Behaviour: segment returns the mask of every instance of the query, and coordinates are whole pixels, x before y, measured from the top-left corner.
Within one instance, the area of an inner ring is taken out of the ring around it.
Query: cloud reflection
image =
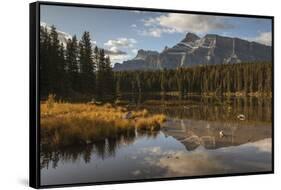
[[[153,147],[142,149],[147,155],[143,160],[153,168],[157,167],[165,169],[164,177],[187,176],[205,175],[212,174],[239,173],[244,172],[267,171],[271,171],[271,138],[269,138],[258,141],[244,144],[244,145],[215,149],[217,150],[208,150],[201,146],[194,151],[190,152],[182,150],[175,151],[171,150],[164,150],[159,147]]]

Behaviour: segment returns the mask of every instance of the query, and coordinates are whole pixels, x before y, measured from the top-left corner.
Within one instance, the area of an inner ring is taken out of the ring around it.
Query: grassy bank
[[[135,111],[129,111],[125,108],[108,104],[103,105],[85,104],[60,103],[54,102],[48,102],[42,102],[40,106],[41,112],[41,142],[43,145],[66,146],[76,144],[86,144],[106,139],[107,138],[114,138],[119,135],[126,135],[129,133],[134,133],[136,129],[139,130],[156,131],[160,129],[161,125],[166,119],[164,115],[150,115],[147,110]]]

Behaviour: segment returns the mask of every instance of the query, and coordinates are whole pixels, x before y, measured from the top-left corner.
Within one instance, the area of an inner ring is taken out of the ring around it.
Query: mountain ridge
[[[153,70],[166,68],[167,69],[174,69],[178,67],[185,67],[203,64],[218,64],[239,63],[244,62],[267,61],[271,61],[271,46],[264,45],[259,43],[245,40],[240,38],[223,36],[216,34],[207,34],[201,38],[193,33],[187,33],[183,39],[172,47],[171,48],[165,47],[163,51],[161,52],[140,49],[135,58],[125,61],[122,63],[116,63],[114,67],[114,71],[131,70]]]

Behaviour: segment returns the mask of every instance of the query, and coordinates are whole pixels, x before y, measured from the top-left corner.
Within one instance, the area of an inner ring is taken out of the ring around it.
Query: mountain
[[[68,40],[68,39],[72,39],[72,36],[69,34],[62,31],[56,30],[58,34],[58,39],[60,42],[61,43],[62,43],[65,48]],[[51,31],[51,26],[50,26],[43,22],[41,22],[40,25],[45,28],[47,29],[48,33]]]
[[[203,64],[222,64],[246,62],[263,61],[271,61],[272,54],[271,47],[255,42],[251,42],[243,39],[227,37],[214,34],[208,34],[201,38],[193,33],[187,33],[184,39],[174,46],[170,48],[166,47],[164,49],[161,53],[154,51],[139,50],[135,58],[131,60],[125,61],[122,64],[116,63],[113,69],[117,71],[126,70],[151,70],[167,68],[168,69],[173,69],[179,67],[185,67]]]
[[[140,49],[134,59],[128,61],[124,61],[123,64],[117,63],[114,66],[114,70],[137,70],[135,69],[142,70],[147,70],[160,68],[162,66],[158,65],[160,64],[159,54],[160,55],[157,51],[147,51]]]

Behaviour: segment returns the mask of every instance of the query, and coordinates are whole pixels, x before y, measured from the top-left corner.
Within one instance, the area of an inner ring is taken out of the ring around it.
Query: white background
[[[28,19],[29,13],[29,7],[28,3],[33,1],[15,0],[2,0],[0,6],[0,34],[0,51],[1,55],[0,64],[1,64],[0,71],[0,190],[13,189],[13,190],[22,189],[28,189],[28,118],[29,94],[28,89],[29,73],[28,69],[29,65],[29,23]],[[281,10],[277,0],[171,0],[82,0],[73,0],[70,2],[94,4],[104,4],[111,5],[174,9],[217,12],[251,14],[270,15],[275,16],[275,122],[275,153],[275,174],[266,175],[201,179],[184,180],[160,182],[136,183],[117,185],[111,185],[80,187],[76,187],[71,189],[87,189],[108,190],[123,189],[128,190],[159,189],[163,190],[182,189],[225,189],[229,190],[236,189],[273,189],[280,188],[281,183],[280,166],[280,132],[281,116],[278,112],[278,108],[280,104],[281,89],[279,83],[281,81],[280,56],[280,43],[281,27],[280,29]]]

